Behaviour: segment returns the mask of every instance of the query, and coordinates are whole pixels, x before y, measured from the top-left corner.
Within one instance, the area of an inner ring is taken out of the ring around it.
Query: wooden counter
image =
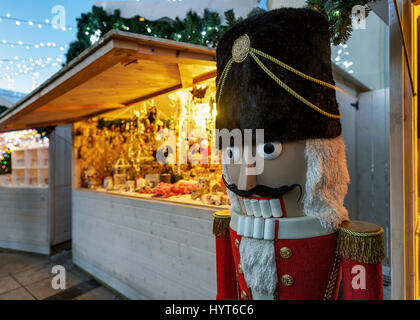
[[[82,189],[73,190],[72,230],[73,248],[73,259],[75,264],[127,297],[133,299],[216,299],[216,267],[214,238],[212,234],[212,214],[219,209],[215,207],[197,206],[150,199],[142,199],[122,195]]]

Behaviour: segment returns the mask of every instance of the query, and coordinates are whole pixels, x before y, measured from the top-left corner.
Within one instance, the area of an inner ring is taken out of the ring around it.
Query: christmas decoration
[[[340,112],[337,103],[330,56],[329,24],[324,15],[311,9],[282,8],[249,18],[234,26],[224,34],[217,48],[217,109],[216,128],[220,130],[223,179],[231,201],[230,217],[224,212],[215,214],[213,230],[216,240],[217,283],[218,287],[217,299],[265,299],[270,300],[307,299],[332,300],[337,298],[341,276],[343,280],[343,295],[345,299],[383,299],[382,274],[382,261],[384,257],[383,228],[366,222],[351,221],[343,204],[349,181],[344,143],[341,134]],[[260,140],[257,133],[249,143],[243,138],[240,143],[229,134],[238,129],[246,136],[246,131],[264,129],[263,136]],[[354,266],[360,266],[365,277],[362,291],[353,285]],[[247,151],[255,148],[256,154],[250,162]]]
[[[49,140],[48,135],[52,132],[52,128],[39,128],[37,129],[25,130],[13,132],[0,133],[0,175],[7,174],[11,173],[12,169],[11,163],[11,153],[18,149],[25,149],[39,147],[49,147]]]
[[[78,26],[77,41],[71,43],[70,47],[67,53],[67,63],[79,55],[84,50],[89,47],[94,43],[102,36],[112,29],[126,31],[162,38],[202,45],[215,48],[221,36],[229,27],[242,20],[235,17],[233,10],[225,11],[225,16],[226,24],[222,26],[219,14],[205,9],[202,17],[190,10],[183,19],[177,18],[173,21],[168,21],[164,19],[153,21],[148,20],[140,16],[136,16],[130,19],[122,18],[118,9],[113,14],[109,14],[101,7],[93,6],[91,12],[84,14],[78,19]],[[262,11],[261,9],[253,9],[249,15],[253,15]]]
[[[375,0],[327,0],[306,0],[307,7],[323,13],[328,19],[331,35],[331,41],[334,45],[338,45],[341,43],[345,43],[350,37],[353,29],[352,26],[352,11],[354,7],[358,5],[362,6],[366,6],[368,3],[375,2]],[[370,10],[367,7],[365,11],[367,16]]]
[[[210,159],[212,153],[210,143],[215,124],[216,113],[214,80],[208,80],[191,88],[182,89],[132,106],[124,110],[111,112],[99,118],[94,118],[74,124],[74,144],[77,151],[77,162],[79,167],[81,187],[94,189],[99,191],[122,192],[133,192],[136,196],[165,198],[175,201],[216,206],[228,206],[230,201],[225,190],[221,185],[221,166],[217,163],[212,163]],[[124,172],[119,172],[121,162],[124,162]],[[214,156],[217,160],[217,151]]]

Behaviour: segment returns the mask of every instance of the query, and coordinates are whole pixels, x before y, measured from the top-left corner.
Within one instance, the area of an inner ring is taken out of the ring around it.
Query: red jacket
[[[278,283],[276,292],[272,295],[274,299],[287,300],[299,300],[310,299],[314,300],[331,299],[337,299],[340,278],[343,282],[343,299],[351,300],[383,299],[382,266],[383,253],[382,228],[368,223],[353,221],[342,224],[337,232],[319,236],[294,239],[279,239],[276,233],[274,243]],[[239,246],[243,238],[236,231],[229,227],[229,217],[226,213],[215,213],[214,232],[216,236],[216,251],[218,300],[245,300],[252,299],[252,293],[246,283],[241,264]]]

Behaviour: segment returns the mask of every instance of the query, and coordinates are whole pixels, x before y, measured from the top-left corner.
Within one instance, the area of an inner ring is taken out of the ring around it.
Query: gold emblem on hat
[[[238,63],[240,63],[244,61],[247,57],[250,51],[251,44],[250,43],[250,39],[248,35],[244,34],[235,40],[235,41],[232,48],[232,56],[234,61]]]

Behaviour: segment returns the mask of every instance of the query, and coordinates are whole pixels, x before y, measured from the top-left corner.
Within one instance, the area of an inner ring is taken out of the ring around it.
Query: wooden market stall
[[[218,166],[188,163],[182,166],[162,165],[167,171],[142,172],[142,179],[137,176],[145,165],[140,163],[134,176],[125,175],[122,182],[116,183],[121,173],[117,164],[132,164],[137,157],[129,157],[124,143],[118,144],[113,152],[111,142],[124,138],[123,129],[130,126],[128,138],[134,132],[141,141],[144,130],[180,130],[178,107],[188,105],[183,112],[192,112],[205,106],[206,115],[197,117],[205,122],[196,123],[195,127],[214,125],[215,109],[214,101],[216,68],[215,51],[205,47],[118,31],[112,31],[79,56],[12,109],[0,118],[0,131],[7,131],[27,128],[53,126],[73,123],[72,236],[73,257],[74,263],[129,298],[180,299],[214,299],[216,290],[215,256],[212,232],[212,212],[228,207],[228,197],[217,188],[208,191],[207,202],[200,201],[200,195],[194,196],[195,189],[188,186],[198,186],[197,177],[205,170],[209,176],[218,178],[222,170]],[[104,155],[96,157],[93,152],[103,149],[108,142],[109,157],[113,157],[111,172],[100,168]],[[146,152],[143,158],[152,169],[157,167],[149,161],[155,155],[142,146],[137,146],[136,155]],[[125,123],[116,130],[113,126],[100,127],[99,123],[120,122]],[[153,192],[157,187],[164,191],[170,189],[170,194],[157,197]],[[153,122],[147,114],[156,104],[157,108]],[[174,191],[174,184],[182,191]],[[114,140],[106,138],[111,133]],[[189,99],[181,100],[187,94]]]
[[[71,161],[69,157],[71,153],[71,127],[59,126],[54,129],[48,137],[33,129],[0,134],[0,159],[4,165],[9,159],[11,167],[11,174],[0,175],[0,248],[11,249],[50,255],[54,246],[65,243],[71,239]],[[61,201],[55,201],[58,197]]]

